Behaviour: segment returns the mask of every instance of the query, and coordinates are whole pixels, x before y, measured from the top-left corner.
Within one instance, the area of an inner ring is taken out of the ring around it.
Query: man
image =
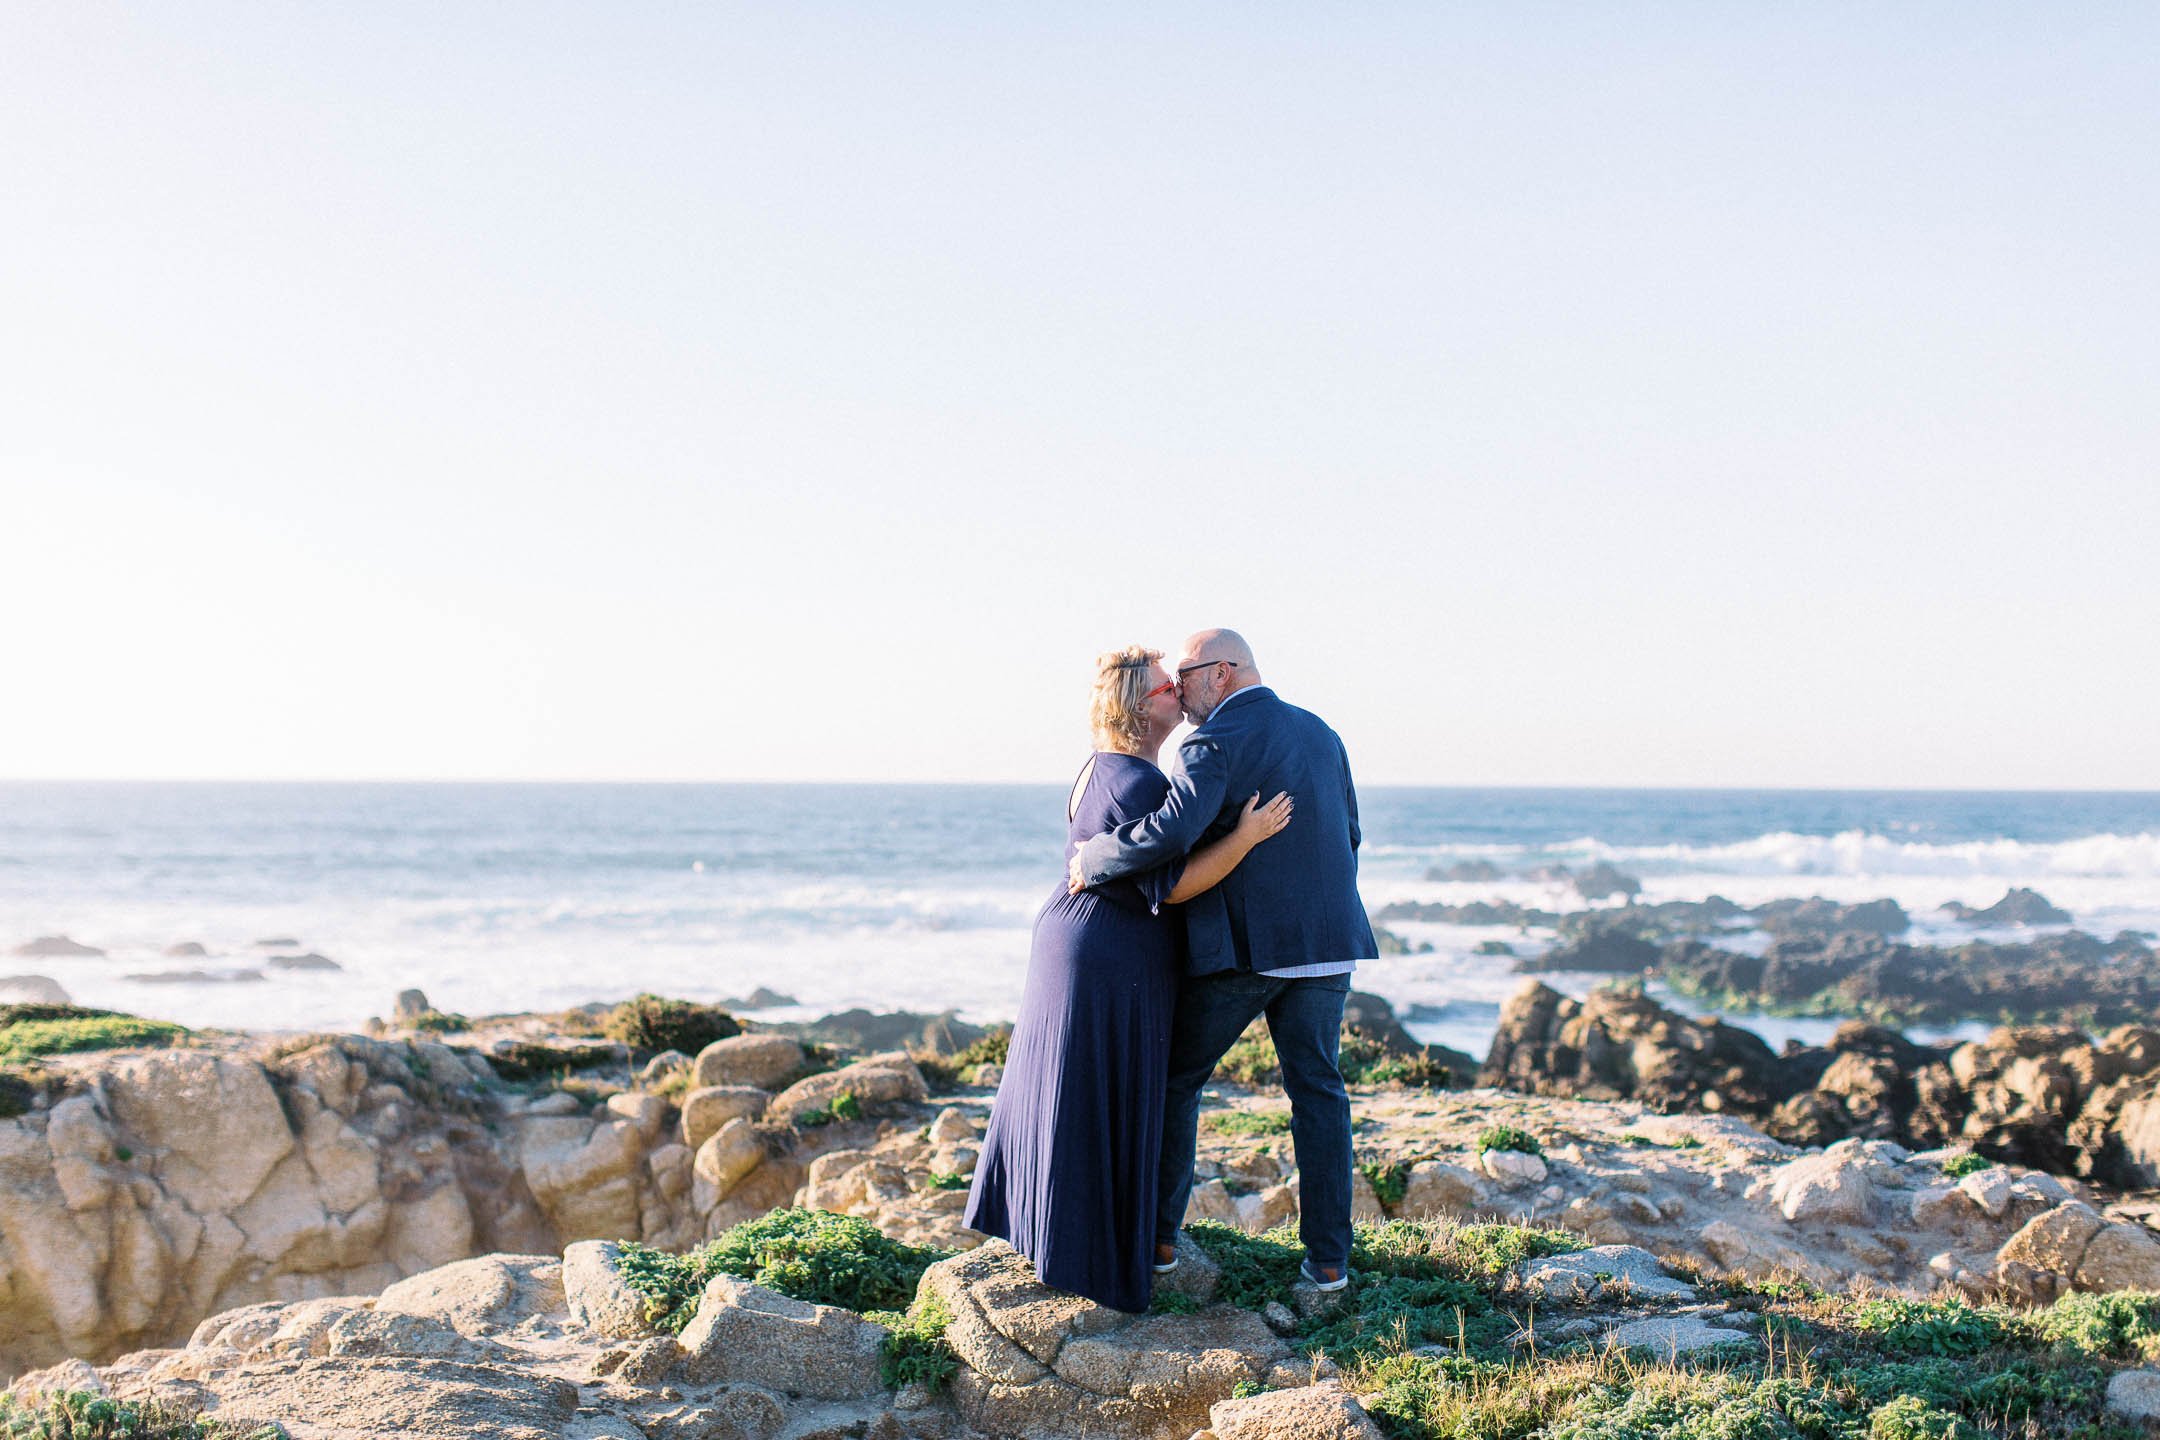
[[[1303,1274],[1323,1290],[1341,1289],[1348,1279],[1352,1158],[1349,1102],[1337,1063],[1341,1018],[1355,960],[1377,956],[1373,933],[1356,887],[1357,805],[1343,742],[1319,717],[1283,702],[1263,683],[1249,646],[1233,631],[1212,628],[1187,638],[1174,667],[1183,713],[1197,727],[1182,744],[1169,796],[1158,811],[1087,841],[1072,859],[1071,886],[1083,888],[1158,866],[1230,831],[1247,796],[1289,791],[1297,805],[1295,820],[1278,835],[1249,853],[1225,881],[1183,905],[1191,956],[1173,1021],[1156,1227],[1156,1271],[1174,1269],[1176,1237],[1190,1200],[1201,1088],[1252,1019],[1265,1013],[1291,1106],[1293,1143],[1300,1173]]]

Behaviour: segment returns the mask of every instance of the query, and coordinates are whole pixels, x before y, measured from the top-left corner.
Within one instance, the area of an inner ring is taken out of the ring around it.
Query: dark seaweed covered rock
[[[1607,862],[1599,861],[1588,870],[1572,877],[1572,886],[1585,900],[1595,902],[1618,894],[1630,900],[1642,890],[1641,882],[1635,877],[1619,870]]]
[[[1637,973],[1656,965],[1660,955],[1659,947],[1637,933],[1633,926],[1625,922],[1581,927],[1544,955],[1519,961],[1515,969],[1525,973],[1576,971]],[[1610,912],[1619,917],[1626,912]]]
[[[1805,899],[1779,899],[1754,908],[1751,912],[1760,928],[1776,935],[1802,934],[1829,935],[1850,932],[1885,936],[1904,932],[1911,925],[1908,915],[1895,900],[1886,898],[1845,906],[1819,896]]]
[[[2072,915],[2049,902],[2043,895],[2029,888],[2013,886],[1996,903],[1984,909],[1977,909],[1956,901],[1946,904],[1943,909],[1965,924],[1980,926],[2067,924],[2073,921]]]
[[[1395,902],[1382,907],[1373,918],[1380,921],[1403,920],[1486,926],[1554,926],[1563,918],[1556,912],[1526,907],[1507,901],[1474,901],[1460,905],[1426,902]]]
[[[1473,859],[1454,863],[1444,867],[1438,866],[1430,867],[1426,873],[1426,880],[1435,882],[1478,883],[1495,881],[1501,878],[1503,872],[1489,860]]]
[[[1660,954],[1656,975],[1677,992],[1716,1005],[1791,1013],[1862,1016],[1892,1024],[1949,1023],[1968,1020],[2071,1021],[2090,1026],[2140,1023],[2160,1013],[2160,957],[2134,936],[2107,942],[2075,930],[2008,944],[1973,942],[1954,947],[1906,945],[1852,932],[1778,939],[1760,956],[1749,956],[1698,943],[1669,944]]]

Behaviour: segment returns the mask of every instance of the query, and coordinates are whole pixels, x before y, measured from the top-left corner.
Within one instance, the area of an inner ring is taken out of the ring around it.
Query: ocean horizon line
[[[1063,788],[1065,779],[708,778],[520,777],[172,777],[144,776],[0,777],[0,788],[156,786],[162,787],[307,788],[393,786],[491,788],[523,787],[799,789],[881,788],[894,790]],[[2130,796],[2160,798],[2160,786],[2035,786],[1632,783],[1409,781],[1381,780],[1358,783],[1359,792],[1404,791],[1483,793],[1661,794],[1746,795]]]

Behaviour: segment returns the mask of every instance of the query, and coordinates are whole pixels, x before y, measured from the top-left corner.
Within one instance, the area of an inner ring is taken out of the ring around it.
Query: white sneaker
[[[1300,1271],[1302,1279],[1322,1292],[1334,1292],[1344,1289],[1350,1281],[1347,1268],[1335,1279],[1331,1281],[1321,1279],[1308,1261],[1300,1260]]]

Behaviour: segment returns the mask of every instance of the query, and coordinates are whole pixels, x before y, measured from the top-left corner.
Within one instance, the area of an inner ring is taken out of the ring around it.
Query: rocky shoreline
[[[978,1240],[958,1223],[995,1079],[995,1040],[940,1016],[844,1017],[863,1039],[912,1038],[919,1048],[869,1052],[739,1024],[692,1055],[607,1040],[597,1012],[462,1022],[415,1003],[376,1036],[196,1036],[170,1048],[54,1054],[18,1115],[0,1122],[0,1298],[12,1323],[0,1351],[7,1372],[179,1343],[206,1317],[238,1307],[380,1292],[423,1271],[483,1253],[555,1255],[579,1241],[631,1241],[676,1252],[793,1205],[863,1218],[899,1242],[958,1250]],[[1529,981],[1486,1064],[1487,1089],[1448,1089],[1424,1052],[1397,1054],[1390,1078],[1355,1088],[1360,1220],[1560,1223],[1599,1243],[1633,1244],[1716,1273],[1840,1286],[1861,1273],[1899,1292],[2037,1301],[2073,1291],[2160,1288],[2160,1242],[2103,1173],[2084,1177],[1978,1157],[1966,1135],[1980,1107],[1927,1147],[1897,1143],[1921,1115],[1835,1079],[1874,1058],[1856,1041],[1819,1067],[1613,991],[1571,1002]],[[1298,1187],[1279,1093],[1221,1078],[1207,1113],[1192,1216],[1258,1234],[1296,1218]],[[2148,1033],[2041,1058],[1981,1047],[1995,1067],[1928,1057],[1915,1075],[1994,1077],[1978,1087],[2039,1134],[2053,1110],[2030,1111],[2032,1076],[2140,1073],[2114,1086],[2149,1081],[2160,1043]],[[1779,1130],[1801,1102],[1751,1073],[1814,1072],[1806,1097],[1835,1097],[1850,1133],[1821,1149],[1795,1147],[1742,1118],[1746,1099]],[[1413,1046],[1381,1002],[1360,996],[1350,1040],[1380,1053]],[[638,1012],[637,1025],[718,1023],[686,1007]]]

